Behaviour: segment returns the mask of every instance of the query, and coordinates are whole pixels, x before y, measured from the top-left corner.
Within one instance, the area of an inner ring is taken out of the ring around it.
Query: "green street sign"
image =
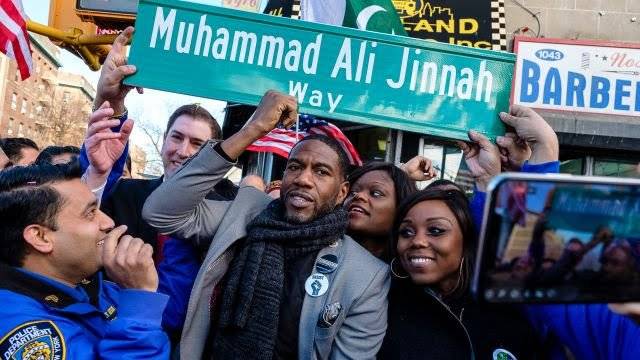
[[[160,0],[140,0],[129,62],[137,66],[138,72],[125,80],[126,84],[253,105],[257,105],[265,90],[274,89],[297,96],[301,112],[318,116],[457,139],[467,139],[467,130],[473,129],[492,138],[505,132],[498,116],[499,111],[508,111],[515,56],[509,53],[470,48],[348,28],[337,27],[180,1]]]
[[[616,237],[622,238],[626,237],[633,238],[640,234],[640,194],[627,190],[625,191],[602,187],[587,188],[571,187],[557,187],[553,192],[552,209],[547,216],[549,228],[595,233],[600,226],[606,226],[610,228]]]

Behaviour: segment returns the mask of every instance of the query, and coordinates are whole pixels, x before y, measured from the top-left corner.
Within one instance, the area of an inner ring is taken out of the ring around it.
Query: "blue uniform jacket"
[[[164,314],[162,326],[165,330],[178,339],[185,321],[189,298],[194,283],[200,267],[197,251],[189,242],[173,238],[171,238],[165,242],[163,250],[164,257],[158,266],[159,283],[158,292],[169,295],[170,299]]]
[[[91,280],[73,288],[44,276],[0,263],[0,359],[49,359],[53,360],[74,359],[168,359],[170,350],[168,338],[161,326],[162,315],[168,300],[167,295],[138,290],[121,289],[113,283],[103,280],[100,272]]]
[[[550,333],[556,336],[558,340],[568,348],[576,359],[594,360],[599,359],[605,360],[610,359],[637,359],[640,355],[640,326],[628,318],[614,313],[609,310],[606,304],[561,304],[557,305],[531,305],[526,307],[526,312],[532,324],[542,336]],[[562,358],[557,354],[552,358],[557,359]]]

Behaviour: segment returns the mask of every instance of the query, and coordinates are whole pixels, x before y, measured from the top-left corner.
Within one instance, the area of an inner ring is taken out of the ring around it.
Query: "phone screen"
[[[493,192],[484,243],[482,279],[483,285],[481,290],[484,300],[494,302],[602,302],[606,301],[640,299],[640,185],[596,184],[511,179],[502,182]]]

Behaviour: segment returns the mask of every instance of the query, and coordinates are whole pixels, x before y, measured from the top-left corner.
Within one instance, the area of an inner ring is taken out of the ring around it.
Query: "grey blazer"
[[[272,201],[268,196],[252,187],[241,187],[235,201],[214,201],[204,199],[207,193],[223,177],[233,164],[225,160],[213,147],[215,143],[209,142],[170,179],[166,181],[149,196],[143,210],[143,218],[161,233],[174,235],[178,237],[194,239],[198,246],[209,245],[207,254],[197,276],[190,298],[180,346],[182,360],[200,359],[208,336],[210,324],[210,301],[214,288],[227,270],[233,255],[233,247],[236,241],[246,236],[246,225]],[[335,243],[321,250],[317,259],[327,254],[335,254],[338,259],[338,268],[327,275],[330,285],[326,293],[319,297],[305,296],[300,318],[298,359],[374,359],[380,347],[387,327],[387,297],[390,281],[388,266],[370,254],[349,237],[345,235]],[[334,323],[330,327],[317,326],[327,305],[340,304],[342,309]]]

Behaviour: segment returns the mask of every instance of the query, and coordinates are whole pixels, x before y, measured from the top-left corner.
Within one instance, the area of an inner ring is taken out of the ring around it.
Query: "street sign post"
[[[301,111],[318,116],[457,139],[467,139],[467,131],[473,129],[492,138],[503,133],[504,128],[498,117],[499,111],[508,111],[512,75],[515,59],[514,54],[456,46],[410,38],[319,24],[198,4],[165,0],[140,0],[129,62],[137,66],[138,72],[125,80],[126,84],[253,105],[257,104],[266,90],[273,89],[297,96]]]

